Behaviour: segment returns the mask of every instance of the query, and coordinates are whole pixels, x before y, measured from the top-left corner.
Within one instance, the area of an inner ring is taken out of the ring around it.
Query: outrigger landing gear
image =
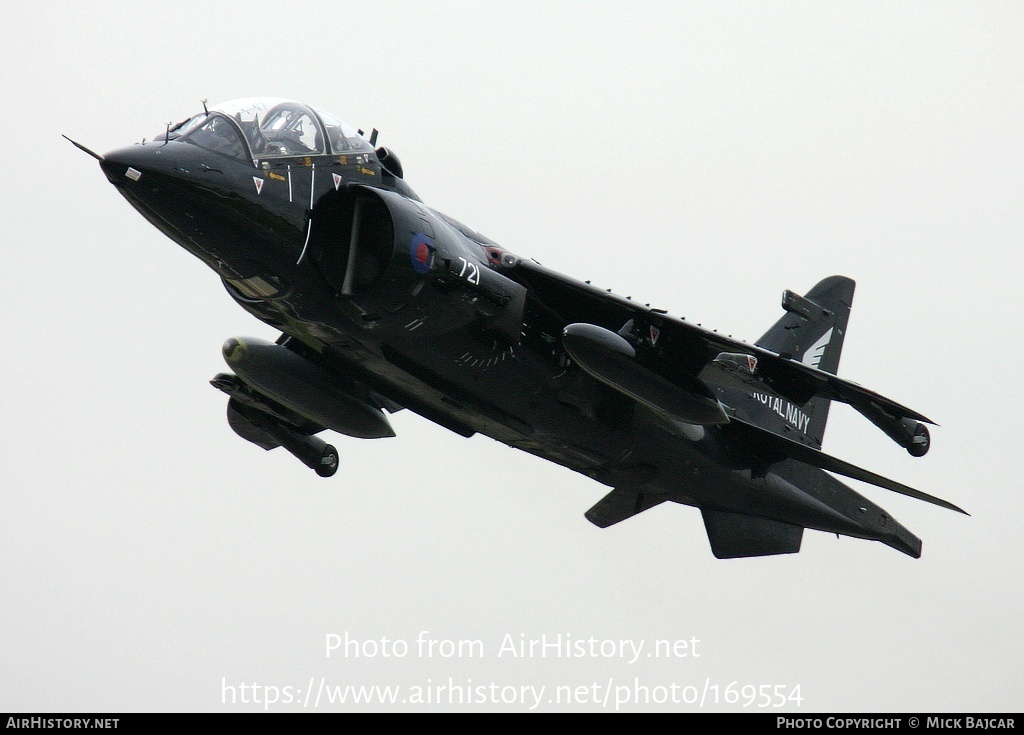
[[[915,457],[920,457],[925,455],[928,451],[930,447],[930,433],[928,429],[924,424],[918,423],[909,444],[906,448],[908,452]]]

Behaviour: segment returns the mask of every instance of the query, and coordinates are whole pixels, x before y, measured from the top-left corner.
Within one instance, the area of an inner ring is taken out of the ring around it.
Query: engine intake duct
[[[312,257],[328,281],[341,295],[352,296],[364,293],[383,278],[393,255],[394,247],[394,223],[386,204],[371,191],[357,186],[346,186],[322,196],[313,210],[309,248]]]

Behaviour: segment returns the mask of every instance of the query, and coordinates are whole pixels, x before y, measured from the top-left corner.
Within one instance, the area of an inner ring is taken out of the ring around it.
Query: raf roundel
[[[410,256],[413,269],[420,274],[426,274],[430,270],[435,249],[430,237],[423,233],[417,233],[413,237],[410,243]]]

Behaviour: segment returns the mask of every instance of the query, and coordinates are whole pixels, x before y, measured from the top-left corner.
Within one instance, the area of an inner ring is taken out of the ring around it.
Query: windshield
[[[333,116],[291,101],[275,98],[250,98],[230,101],[213,107],[208,113],[194,117],[172,130],[183,140],[239,158],[260,159],[291,156],[308,156],[356,152],[372,152],[372,146],[358,134],[356,130]]]
[[[181,139],[204,148],[210,149],[238,159],[245,160],[249,158],[243,141],[232,121],[224,116],[219,114],[213,113],[200,120],[195,124],[187,124],[185,132],[181,134]]]

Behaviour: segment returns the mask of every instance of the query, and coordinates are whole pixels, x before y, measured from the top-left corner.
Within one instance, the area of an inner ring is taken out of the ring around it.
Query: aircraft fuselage
[[[584,371],[568,356],[561,339],[570,317],[530,285],[540,268],[423,204],[401,177],[401,166],[368,147],[339,151],[318,140],[310,155],[222,151],[170,134],[164,139],[117,150],[103,156],[102,169],[121,194],[156,227],[215,271],[236,303],[289,338],[286,346],[353,389],[353,394],[390,411],[405,407],[464,436],[479,433],[579,472],[621,492],[618,502],[635,502],[637,508],[592,521],[604,526],[665,500],[702,508],[710,535],[715,522],[739,514],[778,523],[767,532],[786,536],[782,551],[796,551],[802,527],[881,541],[917,557],[921,542],[877,507],[821,470],[787,460],[762,462],[710,419],[696,418],[693,423],[654,410]],[[624,334],[614,295],[600,293],[610,307],[587,320],[603,330]],[[626,336],[640,349],[656,347],[658,336],[653,332]],[[730,416],[746,417],[746,403],[724,406]],[[749,403],[764,402],[761,394],[750,393]],[[599,294],[598,289],[576,282],[574,286]],[[239,124],[241,142],[249,133]]]

